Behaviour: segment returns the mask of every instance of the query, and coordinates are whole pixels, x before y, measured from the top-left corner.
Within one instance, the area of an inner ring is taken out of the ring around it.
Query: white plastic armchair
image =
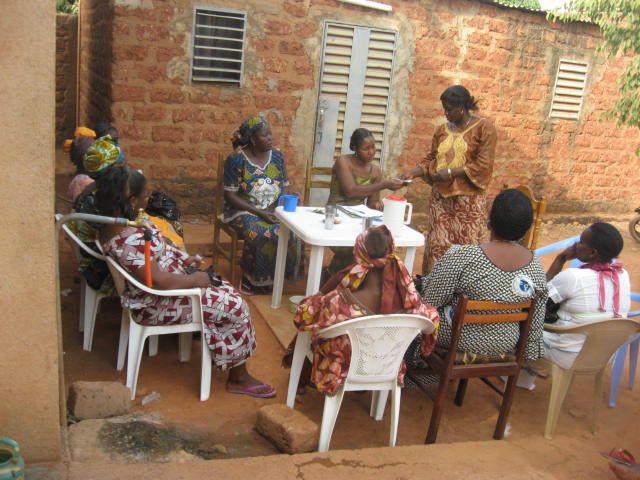
[[[396,446],[401,389],[397,382],[397,376],[406,350],[413,339],[421,332],[430,333],[436,328],[428,318],[417,315],[399,314],[374,315],[357,318],[328,327],[317,333],[324,339],[330,339],[342,335],[348,335],[351,345],[351,354],[350,367],[345,380],[341,387],[332,395],[325,395],[323,414],[318,451],[323,452],[328,450],[335,423],[345,391],[354,391],[371,390],[373,394],[371,414],[381,398],[391,392],[391,421],[389,445]]]
[[[83,349],[86,351],[91,351],[96,318],[101,300],[110,296],[102,293],[88,285],[83,275],[80,275],[80,296],[79,323],[78,330],[83,333]],[[61,227],[65,234],[73,242],[76,253],[76,257],[80,259],[81,251],[96,259],[105,261],[105,257],[89,247],[76,235],[72,231],[66,223]],[[57,221],[64,216],[59,213],[55,215],[55,220]]]
[[[118,364],[124,361],[124,352],[128,350],[126,384],[131,390],[132,399],[135,398],[136,389],[144,343],[147,337],[168,334],[180,334],[179,341],[179,360],[183,362],[190,361],[192,332],[201,332],[201,377],[200,400],[205,402],[210,396],[212,360],[203,329],[203,319],[201,299],[201,292],[200,288],[169,290],[159,290],[148,287],[137,280],[112,258],[106,257],[108,267],[113,277],[118,293],[122,296],[128,283],[145,292],[155,296],[174,297],[189,297],[192,313],[192,322],[186,324],[154,326],[144,326],[135,322],[129,309],[123,307],[123,312],[118,353]]]

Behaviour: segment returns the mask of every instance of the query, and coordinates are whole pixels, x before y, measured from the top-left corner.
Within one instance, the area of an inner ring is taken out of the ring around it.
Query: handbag
[[[212,266],[210,266],[206,269],[202,270],[191,266],[185,267],[185,272],[188,274],[192,274],[198,272],[205,272],[209,277],[212,287],[218,287],[222,285],[222,277],[214,270]]]

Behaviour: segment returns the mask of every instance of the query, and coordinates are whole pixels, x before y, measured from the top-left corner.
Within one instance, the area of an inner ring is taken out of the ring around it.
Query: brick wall
[[[73,134],[75,127],[76,90],[77,20],[77,15],[57,14],[56,19],[56,132],[56,144],[58,145],[66,138]]]
[[[550,24],[543,15],[471,2],[453,1],[449,2],[415,2],[410,17],[427,20],[416,28],[416,69],[411,87],[414,121],[410,143],[398,159],[401,164],[408,164],[430,145],[434,119],[441,113],[437,99],[441,91],[453,81],[463,83],[480,99],[481,113],[494,119],[499,133],[495,170],[490,193],[495,194],[504,185],[531,184],[536,192],[549,198],[549,211],[580,211],[627,210],[640,201],[634,173],[640,165],[634,152],[640,143],[640,132],[636,129],[616,128],[614,122],[599,121],[616,97],[616,80],[622,71],[625,60],[611,61],[594,51],[600,40],[597,28],[587,24]],[[558,61],[561,56],[588,60],[592,66],[581,121],[551,121],[547,119]]]
[[[80,91],[79,105],[80,123],[92,126],[98,122],[111,120],[112,88],[112,71],[114,67],[112,51],[112,47],[114,32],[114,10],[112,1],[98,0],[81,0],[80,5],[79,19],[80,23],[80,37],[79,41],[80,55],[79,87]]]
[[[273,127],[276,144],[284,151],[294,183],[301,191],[306,167],[312,151],[324,19],[397,30],[399,34],[394,91],[388,134],[389,146],[385,168],[390,175],[410,167],[427,152],[435,126],[444,120],[438,96],[449,84],[464,83],[480,100],[481,114],[494,119],[500,133],[491,195],[505,184],[531,183],[537,193],[549,197],[551,211],[626,210],[640,201],[640,194],[633,184],[633,173],[640,165],[633,152],[640,142],[640,131],[616,127],[612,122],[598,120],[615,98],[615,83],[625,60],[609,60],[594,51],[599,39],[597,30],[588,24],[551,24],[541,15],[464,0],[414,0],[392,1],[394,12],[389,14],[326,0],[225,0],[148,2],[136,0],[117,0],[112,11],[113,67],[111,71],[111,112],[122,137],[127,158],[176,198],[188,213],[210,213],[217,158],[229,152],[229,135],[244,118],[258,111],[265,112]],[[189,67],[193,4],[247,10],[248,16],[245,82],[242,88],[189,82]],[[551,122],[546,120],[559,56],[589,59],[592,69],[582,119],[577,122]],[[418,212],[423,211],[429,187],[414,184],[408,193]]]

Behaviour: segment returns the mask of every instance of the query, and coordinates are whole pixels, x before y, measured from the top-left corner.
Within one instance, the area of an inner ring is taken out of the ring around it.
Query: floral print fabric
[[[375,314],[358,302],[352,293],[360,287],[370,269],[375,268],[383,268],[383,279],[381,313],[405,313],[421,315],[431,320],[436,326],[434,333],[426,337],[422,336],[421,351],[424,356],[429,355],[435,346],[439,317],[435,308],[423,304],[406,267],[394,252],[393,238],[386,228],[382,226],[388,235],[388,253],[385,257],[373,259],[368,257],[364,243],[367,231],[363,232],[356,240],[354,251],[355,265],[339,280],[330,279],[322,289],[333,288],[328,293],[315,295],[305,298],[300,304],[294,317],[294,324],[299,331],[310,331],[312,335],[313,360],[312,365],[312,381],[320,392],[332,394],[341,386],[348,373],[351,351],[351,347],[348,337],[344,335],[327,340],[320,339],[316,332],[329,326],[366,315]],[[397,381],[402,384],[406,369],[403,363]]]
[[[280,195],[289,184],[283,156],[278,150],[271,150],[269,159],[263,167],[259,167],[252,163],[243,152],[232,154],[226,159],[224,167],[224,190],[235,192],[261,210],[271,209],[275,207]],[[236,210],[227,205],[225,209],[225,221],[232,222],[242,230],[244,241],[243,253],[241,263],[244,275],[253,286],[269,286],[273,284],[279,225],[270,223],[249,212]],[[287,257],[285,273],[288,278],[295,277],[299,271],[301,259],[301,243],[291,235]]]
[[[313,355],[311,379],[319,392],[332,394],[341,386],[345,379],[349,368],[351,352],[350,341],[346,335],[339,336],[328,340],[323,340],[318,337],[317,332],[325,327],[363,316],[375,314],[358,303],[349,290],[341,286],[325,295],[319,294],[305,298],[299,306],[293,321],[299,331],[310,331],[312,335],[312,347]],[[437,326],[439,318],[436,310],[422,303],[417,292],[413,289],[409,302],[414,304],[414,308],[399,313],[405,313],[421,315],[428,318]],[[435,334],[424,337],[421,346],[421,353],[425,356],[430,354],[435,344]],[[398,383],[402,386],[406,368],[403,363],[398,376]]]
[[[219,287],[210,287],[201,289],[201,299],[203,312],[204,338],[210,348],[214,364],[223,371],[243,363],[252,354],[256,347],[255,332],[252,324],[248,305],[238,292],[228,282],[224,281]],[[122,306],[130,309],[134,320],[143,325],[162,325],[183,324],[192,322],[192,311],[188,297],[162,297],[149,294],[127,283],[126,291],[121,298]],[[128,227],[104,244],[105,254],[113,258],[128,271],[132,273],[144,267],[144,248],[143,229]],[[151,258],[162,271],[179,275],[186,275],[184,262],[189,255],[170,244],[165,242],[159,231],[152,227]]]
[[[423,273],[429,273],[437,262],[447,251],[452,245],[475,244],[481,243],[485,234],[487,220],[486,197],[482,195],[463,195],[444,197],[433,188],[428,208],[427,226],[425,231],[426,243],[425,253],[423,259]]]

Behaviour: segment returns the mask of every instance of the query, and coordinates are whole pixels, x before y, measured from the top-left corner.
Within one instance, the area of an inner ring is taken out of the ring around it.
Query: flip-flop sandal
[[[239,291],[242,295],[247,296],[253,296],[257,294],[254,291],[249,285],[244,282],[242,282],[240,286]]]
[[[242,388],[231,388],[227,387],[226,390],[227,393],[238,394],[244,394],[252,397],[259,398],[272,398],[276,396],[277,392],[275,388],[267,384],[260,384]],[[268,387],[271,390],[260,394],[260,390]]]
[[[601,455],[610,460],[623,465],[628,466],[636,465],[635,459],[631,453],[624,449],[620,448],[613,448],[609,453],[601,452]]]

